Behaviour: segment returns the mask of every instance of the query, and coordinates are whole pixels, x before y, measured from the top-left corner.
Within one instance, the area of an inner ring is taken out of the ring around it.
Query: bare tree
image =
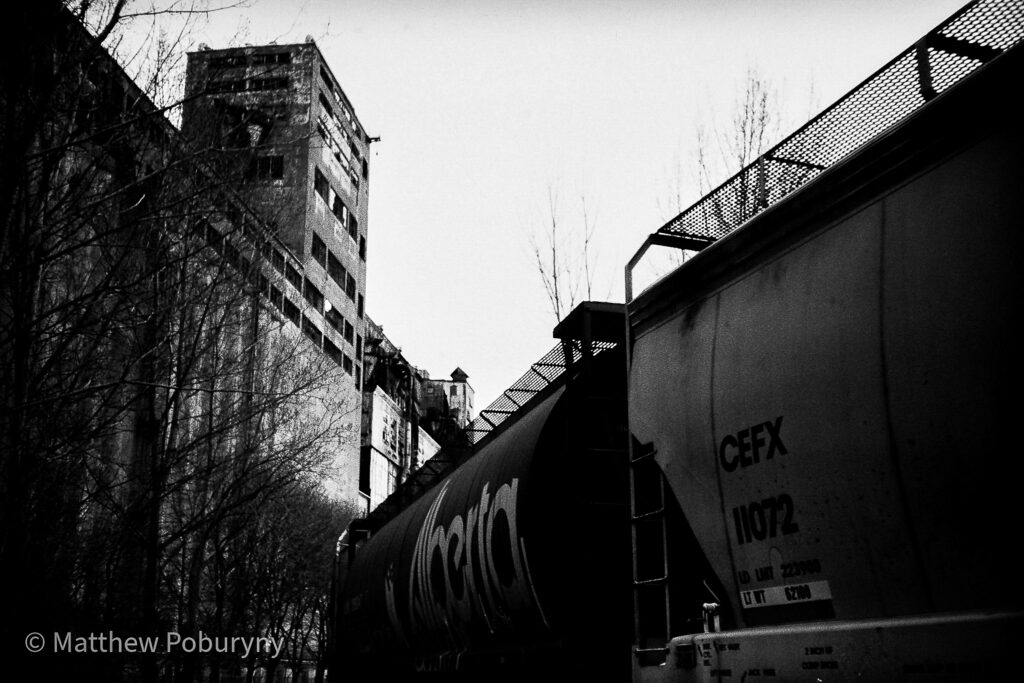
[[[679,152],[675,156],[666,188],[656,200],[666,222],[681,214],[700,198],[711,196],[708,217],[719,232],[735,229],[764,206],[766,196],[771,193],[770,183],[788,183],[794,178],[784,175],[770,181],[763,172],[742,175],[724,191],[711,195],[712,191],[757,160],[779,141],[787,121],[785,104],[777,86],[752,67],[747,72],[727,115],[718,117],[711,113],[711,120],[695,127],[692,157],[687,162]],[[682,264],[693,252],[662,250],[647,257],[645,264],[648,278],[661,276]],[[815,107],[813,83],[808,89],[808,117]],[[799,169],[786,169],[790,175],[799,175],[805,172]]]
[[[163,632],[264,635],[271,620],[266,596],[250,594],[261,571],[266,528],[289,510],[319,505],[310,495],[349,434],[341,417],[359,408],[339,399],[338,382],[352,382],[343,369],[309,343],[316,329],[296,325],[304,312],[280,293],[286,279],[263,259],[276,248],[273,236],[236,188],[238,177],[214,171],[222,152],[186,144],[153,100],[133,84],[100,45],[128,14],[127,2],[83,3],[69,10],[59,1],[19,4],[17,22],[27,30],[7,46],[14,60],[2,76],[0,111],[6,126],[0,140],[0,511],[0,571],[12,590],[2,634],[7,665],[64,677],[88,674],[114,680],[199,679],[205,665],[217,672],[220,662],[189,657],[25,658],[24,633],[115,631],[118,635],[155,636]],[[280,612],[298,615],[309,633],[310,606],[330,575],[276,565],[276,582],[296,584]],[[148,84],[163,89],[176,47],[164,40]],[[317,516],[327,553],[346,520],[334,511]],[[307,536],[287,535],[274,561],[311,552]],[[77,22],[85,16],[101,17],[92,36]]]
[[[589,211],[585,195],[580,194],[580,212],[576,221],[567,221],[560,215],[558,189],[553,185],[548,185],[547,220],[544,228],[531,233],[529,238],[532,255],[554,317],[559,322],[578,303],[592,298],[596,263],[596,255],[593,251],[593,239],[597,224]]]

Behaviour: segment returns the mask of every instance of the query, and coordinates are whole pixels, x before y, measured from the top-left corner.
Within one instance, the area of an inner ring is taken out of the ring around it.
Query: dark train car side
[[[628,677],[630,629],[628,491],[626,467],[625,358],[621,343],[594,355],[582,349],[580,340],[566,339],[567,369],[519,410],[466,459],[363,543],[347,570],[339,605],[337,641],[343,675],[383,676],[387,679],[516,680],[555,674]],[[625,328],[621,305],[588,304],[577,311],[581,317],[603,316],[606,326],[620,339]],[[607,624],[597,633],[594,624]]]

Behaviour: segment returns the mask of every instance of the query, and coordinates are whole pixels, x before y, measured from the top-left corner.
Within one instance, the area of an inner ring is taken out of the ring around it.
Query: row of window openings
[[[361,374],[360,367],[351,357],[336,346],[329,338],[325,337],[317,326],[306,316],[300,313],[299,308],[277,288],[271,284],[270,297],[271,303],[296,325],[300,327],[305,336],[320,348],[337,364],[348,374],[354,376],[356,387],[361,385]],[[356,352],[356,358],[361,357],[361,336],[358,340]]]
[[[239,79],[229,79],[212,81],[207,84],[206,92],[211,94],[218,93],[233,93],[286,89],[291,85],[288,77],[263,77],[261,78]]]
[[[245,174],[246,180],[267,180],[282,179],[284,175],[284,155],[258,155],[251,158]],[[332,203],[332,211],[344,225],[348,220],[349,211],[340,198],[335,193]],[[351,225],[346,226],[350,233],[354,230],[358,233],[358,227]],[[321,178],[320,185],[328,184],[326,178]],[[358,178],[353,179],[358,185]]]
[[[321,291],[306,278],[302,277],[297,269],[291,263],[283,263],[283,256],[281,264],[275,261],[274,266],[281,272],[297,291],[302,292],[304,297],[320,312],[324,314],[324,297]],[[343,288],[347,297],[357,305],[357,313],[359,318],[363,318],[363,295],[357,292],[357,284],[351,274],[347,274]],[[333,304],[331,310],[335,310]]]
[[[328,275],[351,299],[355,300],[356,284],[354,277],[349,273],[341,262],[327,247],[326,243],[314,232],[312,238],[311,254],[314,260],[326,271]],[[360,258],[365,261],[365,237],[360,237]]]
[[[284,274],[286,261],[284,254],[273,246],[271,241],[262,239],[259,234],[259,229],[250,218],[246,217],[241,210],[223,195],[218,195],[216,202],[223,212],[228,223],[235,228],[240,227],[242,236],[253,245],[258,247],[261,255],[266,261],[271,263],[279,273]],[[207,241],[211,243],[219,243],[224,237],[211,226],[207,226]],[[232,253],[237,254],[239,250],[229,241],[225,241],[228,260],[231,261]],[[241,260],[247,262],[245,258],[241,256]],[[237,267],[237,263],[231,263]]]
[[[325,299],[321,291],[299,272],[291,263],[287,263],[283,253],[264,243],[264,257],[272,263],[273,267],[289,281],[296,291],[301,292],[306,300],[324,316],[325,320],[345,338],[350,344],[354,343],[354,329],[351,323],[347,322],[334,305],[325,313]],[[227,263],[247,277],[258,278],[258,285],[264,293],[267,289],[267,278],[253,269],[251,263],[230,240],[225,240],[219,231],[211,226],[207,226],[207,242],[221,255]],[[357,292],[357,284],[354,278],[346,272],[343,278],[339,278],[338,269],[344,270],[340,263],[336,263],[336,267],[329,272],[339,283],[346,295],[356,304],[358,317],[362,319],[364,311],[364,296]],[[355,342],[357,350],[361,350],[361,339],[356,338]]]
[[[98,66],[90,67],[83,90],[83,95],[75,112],[75,125],[84,132],[97,130],[109,125],[121,125],[126,119],[133,118],[142,124],[143,132],[156,147],[168,144],[169,136],[168,125],[164,117],[152,115],[155,110],[152,103],[135,88],[125,86],[121,81],[121,76],[114,74]]]
[[[317,132],[326,147],[331,150],[332,155],[347,174],[356,188],[360,186],[360,179],[357,170],[353,169],[348,158],[341,149],[341,143],[337,142],[322,121],[317,122]],[[355,146],[350,143],[346,143],[350,150],[361,164],[363,178],[368,180],[368,163],[366,159],[362,158]],[[343,130],[338,129],[341,134],[347,138]]]
[[[316,193],[325,203],[344,229],[346,229],[351,239],[359,245],[360,258],[365,261],[366,255],[365,237],[359,235],[358,222],[355,216],[348,208],[337,193],[331,188],[327,179],[318,168],[314,168],[314,189]],[[320,265],[325,265],[322,261]]]
[[[364,170],[367,167],[359,149],[353,142],[343,126],[335,114],[333,108],[324,93],[320,91],[319,96],[319,101],[326,114],[334,123],[337,130],[343,141],[350,149],[356,159],[363,163]],[[326,131],[321,131],[321,136],[327,137]]]
[[[210,69],[220,69],[244,66],[248,64],[257,65],[267,65],[290,64],[292,60],[292,56],[290,52],[277,52],[275,53],[264,53],[251,55],[239,54],[234,54],[211,58],[208,63]]]
[[[315,186],[319,195],[327,202],[325,194],[333,198],[332,212],[347,230],[350,236],[355,242],[358,238],[358,249],[361,260],[366,261],[366,238],[358,234],[358,222],[337,194],[330,189],[327,179],[316,169]],[[283,178],[284,159],[282,155],[254,156],[246,175],[248,179],[262,180]],[[333,255],[328,253],[326,245],[318,236],[314,235],[313,242],[313,256],[340,286],[347,291],[352,285],[346,282],[345,269]],[[354,294],[349,294],[350,298],[354,298]]]
[[[246,179],[255,180],[262,180],[279,179],[283,178],[284,173],[284,159],[283,155],[267,155],[263,156],[255,156],[252,158],[245,174]]]
[[[290,82],[287,77],[263,77],[246,79],[224,79],[208,82],[207,91],[211,93],[257,91],[289,88]],[[284,52],[248,56],[244,55],[230,55],[211,59],[209,65],[211,69],[220,69],[244,66],[248,63],[258,65],[291,64],[291,53]],[[342,117],[353,130],[357,130],[353,113],[339,94],[325,67],[321,63],[320,74],[327,88],[331,93],[341,110]],[[330,115],[337,120],[334,109],[321,92],[320,97],[321,103]],[[366,165],[363,159],[364,178],[366,174]],[[361,155],[353,148],[357,157],[361,159]]]
[[[360,370],[350,357],[331,342],[307,316],[301,314],[298,307],[277,287],[269,282],[269,278],[257,268],[253,268],[251,261],[240,254],[237,247],[212,226],[206,225],[207,241],[216,252],[264,295],[268,294],[272,305],[296,325],[333,360],[349,374],[354,375],[356,384],[360,385]],[[324,315],[328,323],[337,330],[348,343],[354,345],[356,358],[362,358],[362,336],[354,334],[354,326],[333,308]],[[284,263],[289,282],[302,292],[307,301],[322,311],[323,297],[309,281],[303,278],[296,287],[297,270],[289,264]],[[362,318],[363,296],[359,295],[358,313]],[[281,254],[275,250],[274,255]]]
[[[348,372],[352,374],[351,359],[333,344],[307,316],[300,314],[298,307],[275,286],[270,284],[270,302],[296,325],[300,325],[304,333],[319,346],[322,346],[325,352]],[[354,346],[355,358],[362,358],[362,336],[354,333],[354,326],[333,307],[324,314],[325,319],[349,344]],[[323,297],[309,281],[304,280],[306,287],[302,290],[305,299],[319,311],[323,311]]]
[[[261,252],[264,258],[270,262],[308,302],[322,314],[327,322],[350,344],[354,345],[356,357],[360,359],[362,352],[362,339],[360,335],[356,335],[352,323],[346,320],[334,306],[324,312],[325,298],[321,292],[290,263],[286,262],[284,254],[271,246],[269,242],[263,242]],[[207,242],[223,257],[224,261],[237,270],[265,295],[269,291],[271,302],[298,326],[300,324],[298,308],[276,287],[269,284],[269,279],[257,268],[253,268],[252,262],[241,254],[237,246],[211,225],[207,224],[206,229]],[[357,306],[357,315],[361,319],[364,313],[364,296],[357,292],[355,279],[346,273],[342,287],[347,295]],[[252,229],[238,211],[229,206],[226,217],[233,224],[242,224],[242,233],[256,244],[256,239]],[[316,340],[321,336],[319,330],[311,323],[303,328],[308,337],[314,329],[319,337],[313,338],[330,356],[335,348],[330,339]],[[346,356],[342,354],[333,359],[352,375],[352,369],[344,364]],[[337,262],[337,267],[344,273],[343,267]],[[322,240],[314,235],[314,239],[322,244]],[[337,268],[333,275],[337,280]]]
[[[270,242],[263,242],[261,250],[264,257],[272,263],[273,267],[287,279],[297,291],[302,292],[305,299],[324,315],[326,321],[340,333],[349,343],[353,344],[353,326],[345,320],[335,307],[324,312],[324,295],[291,264],[286,262],[284,254],[271,246]],[[312,240],[312,256],[344,292],[349,299],[356,303],[359,318],[363,318],[364,298],[357,290],[357,282],[328,248],[325,242],[314,232]],[[224,241],[223,251],[220,247],[222,236],[211,225],[207,240],[216,247],[235,268],[243,268],[247,271],[251,268],[251,264],[230,241]],[[227,218],[233,224],[242,224],[245,236],[258,242],[251,230],[238,211],[228,207]],[[359,251],[361,259],[366,259],[366,237],[359,236]],[[354,218],[342,204],[344,215],[350,217],[349,232],[358,229]],[[273,168],[273,164],[260,163],[259,168]],[[317,170],[318,181],[327,182]],[[263,157],[260,161],[272,161],[275,157]],[[361,346],[361,339],[357,341],[357,348]]]
[[[328,91],[329,91],[340,108],[343,116],[347,122],[354,130],[358,131],[355,121],[354,115],[349,107],[340,94],[340,89],[336,87],[325,66],[321,63],[320,68],[320,74]],[[321,93],[321,102],[332,116],[334,116],[333,109],[326,101]]]
[[[309,304],[322,314],[325,320],[350,344],[355,344],[358,353],[361,349],[361,339],[357,334],[354,340],[354,328],[351,322],[347,321],[337,308],[332,305],[325,310],[325,298],[318,288],[304,277],[302,291],[305,299]],[[360,294],[359,299],[361,304],[362,297]]]
[[[343,336],[348,343],[353,344],[354,328],[332,304],[331,310],[325,311],[325,298],[320,290],[311,282],[300,274],[296,267],[287,262],[282,252],[269,246],[268,241],[264,246],[263,256],[272,263],[274,269],[284,276],[297,292],[301,292],[305,299],[324,316],[325,320]],[[254,269],[251,261],[240,253],[239,249],[231,240],[225,239],[223,235],[211,225],[207,225],[207,243],[223,257],[224,261],[240,272],[263,292],[267,291],[268,280],[258,269]],[[346,294],[356,305],[358,318],[362,319],[364,312],[364,296],[357,292],[357,283],[351,275],[346,274],[345,282],[342,286]],[[357,349],[361,349],[361,340],[356,336],[355,344]]]

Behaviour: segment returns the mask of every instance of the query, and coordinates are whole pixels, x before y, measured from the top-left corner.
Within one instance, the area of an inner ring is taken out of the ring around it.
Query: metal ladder
[[[667,539],[665,478],[656,462],[653,444],[640,444],[631,438],[630,451],[630,502],[633,560],[633,580],[635,641],[634,652],[639,666],[659,665],[665,661],[670,627],[669,570]]]

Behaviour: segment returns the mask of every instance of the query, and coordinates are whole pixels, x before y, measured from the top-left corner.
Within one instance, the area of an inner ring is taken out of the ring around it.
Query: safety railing
[[[741,226],[767,208],[787,196],[872,139],[899,123],[956,83],[1019,42],[1024,36],[1024,3],[1020,0],[979,0],[964,7],[788,137],[657,230],[660,238],[648,239],[627,268],[627,289],[631,289],[631,270],[651,245],[672,246],[697,251]]]

